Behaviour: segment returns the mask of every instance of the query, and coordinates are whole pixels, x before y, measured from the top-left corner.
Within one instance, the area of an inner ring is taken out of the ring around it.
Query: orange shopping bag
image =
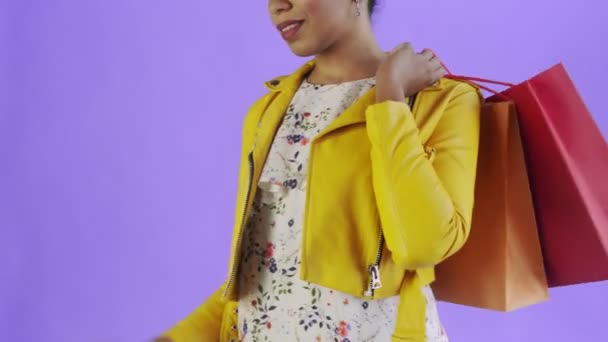
[[[480,134],[480,145],[472,227],[469,238],[461,250],[436,267],[436,280],[432,286],[437,299],[448,302],[493,310],[508,311],[541,302],[548,298],[547,282],[543,266],[543,261],[528,179],[515,106],[510,102],[485,103],[482,108]]]

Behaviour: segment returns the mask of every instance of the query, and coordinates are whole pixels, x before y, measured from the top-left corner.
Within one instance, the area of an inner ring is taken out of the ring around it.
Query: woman
[[[481,95],[473,86],[443,78],[445,71],[430,51],[415,52],[409,44],[403,44],[386,54],[376,44],[369,19],[377,2],[373,0],[268,0],[272,21],[295,55],[316,57],[293,74],[266,82],[270,92],[254,104],[245,118],[235,226],[229,275],[224,285],[193,313],[158,340],[179,342],[204,341],[448,341],[436,312],[436,304],[429,284],[434,280],[434,266],[457,251],[466,241],[471,222],[478,142]]]

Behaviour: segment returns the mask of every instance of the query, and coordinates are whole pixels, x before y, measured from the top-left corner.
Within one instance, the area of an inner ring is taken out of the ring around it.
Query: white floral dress
[[[240,341],[266,341],[277,342],[292,341],[355,342],[376,341],[381,342],[390,341],[395,322],[399,300],[398,296],[380,300],[365,300],[300,280],[298,276],[299,271],[306,184],[306,175],[310,141],[358,98],[374,85],[375,80],[371,78],[334,85],[315,85],[304,81],[294,96],[272,145],[259,182],[251,216],[245,229],[239,286],[239,304],[238,309]],[[427,298],[427,336],[429,342],[444,342],[448,340],[438,319],[435,300],[429,287],[423,289]]]

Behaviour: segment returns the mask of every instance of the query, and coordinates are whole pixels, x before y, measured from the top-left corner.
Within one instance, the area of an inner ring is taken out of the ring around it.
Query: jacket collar
[[[307,62],[299,68],[293,73],[289,75],[276,77],[264,83],[267,89],[271,91],[294,90],[299,86],[306,75],[312,71],[315,65],[315,61],[314,59]],[[443,78],[434,85],[427,88],[422,91],[423,92],[438,90],[442,90],[445,85],[445,81]]]
[[[275,132],[280,122],[280,118],[287,107],[291,98],[295,93],[303,80],[314,68],[315,63],[314,59],[303,65],[293,73],[289,75],[277,77],[265,82],[265,86],[272,92],[283,94],[278,106],[273,107],[276,111],[271,111],[270,116],[272,123],[269,128],[269,132]],[[321,132],[317,135],[316,140],[330,132],[346,126],[366,121],[366,108],[375,103],[375,87],[374,87],[357,100]],[[428,87],[420,92],[417,97],[420,99],[420,95],[429,92],[439,91],[445,87],[445,80],[442,79],[432,86]]]
[[[287,90],[295,91],[299,86],[306,75],[312,71],[315,64],[315,60],[310,60],[290,75],[286,76],[282,76],[276,77],[264,83],[267,88],[272,92]]]

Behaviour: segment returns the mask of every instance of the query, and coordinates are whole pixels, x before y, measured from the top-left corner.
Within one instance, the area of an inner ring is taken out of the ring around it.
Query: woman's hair
[[[372,15],[376,7],[377,3],[377,1],[375,0],[369,0],[368,3],[368,11],[370,16]]]

